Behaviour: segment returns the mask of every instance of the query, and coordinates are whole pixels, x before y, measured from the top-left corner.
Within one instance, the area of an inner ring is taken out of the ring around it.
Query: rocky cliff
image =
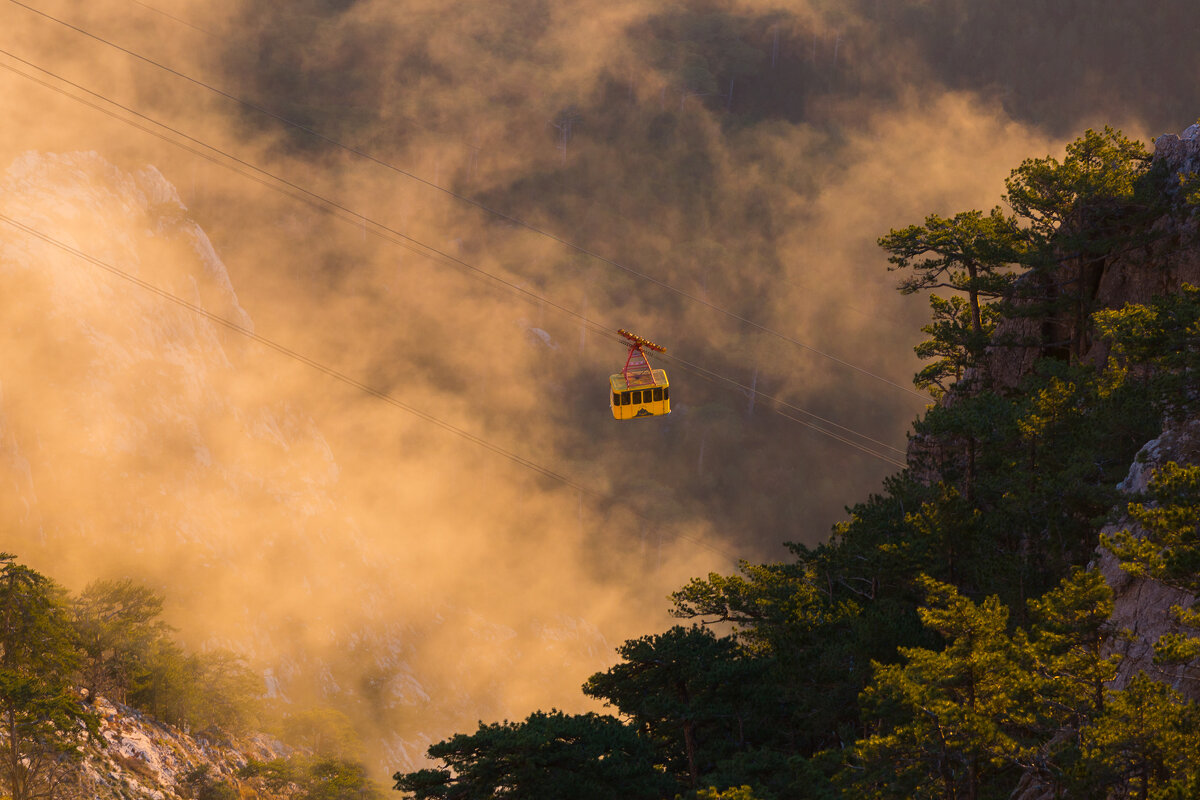
[[[269,736],[258,734],[236,737],[223,736],[217,740],[195,736],[155,720],[128,707],[98,697],[93,708],[100,718],[100,740],[86,746],[75,777],[65,785],[75,796],[105,800],[171,800],[203,796],[203,788],[222,784],[234,790],[222,796],[209,791],[208,796],[255,797],[260,795],[238,773],[250,760],[265,761],[286,756],[287,748]]]
[[[1164,634],[1186,632],[1173,620],[1170,610],[1172,606],[1188,607],[1195,599],[1192,595],[1156,582],[1135,577],[1123,571],[1114,555],[1099,547],[1097,563],[1114,593],[1114,610],[1111,621],[1114,635],[1109,639],[1109,651],[1121,655],[1115,687],[1124,688],[1132,677],[1141,671],[1168,683],[1187,697],[1200,701],[1200,668],[1194,665],[1166,666],[1156,665],[1153,660],[1153,644]],[[1169,424],[1160,437],[1146,444],[1119,488],[1133,496],[1145,491],[1155,470],[1167,463],[1200,464],[1200,419],[1191,419],[1184,422]],[[1105,527],[1102,533],[1111,533],[1120,530],[1138,531],[1137,525],[1127,518]]]
[[[1098,259],[1067,258],[1045,276],[1046,296],[1041,302],[1052,302],[1058,297],[1079,293],[1081,307],[1090,311],[1120,308],[1129,303],[1145,303],[1152,297],[1176,291],[1184,284],[1200,284],[1200,210],[1178,208],[1153,220],[1146,231],[1128,231],[1136,244]],[[997,331],[994,340],[1007,343],[988,348],[988,374],[998,386],[1015,386],[1031,369],[1035,361],[1068,341],[1079,341],[1080,351],[1074,355],[1083,363],[1102,364],[1109,353],[1104,342],[1074,327],[1076,320],[1062,321],[1046,331],[1043,320],[1007,319]],[[1200,170],[1200,123],[1179,134],[1166,134],[1155,139],[1151,175],[1160,182],[1164,198],[1175,199],[1181,190],[1181,178]]]
[[[1094,281],[1085,281],[1078,262],[1068,261],[1060,266],[1053,283],[1066,287],[1091,287],[1085,303],[1094,310],[1120,308],[1131,303],[1144,303],[1156,296],[1177,292],[1183,284],[1200,285],[1200,210],[1184,207],[1153,221],[1143,243],[1104,258]],[[1170,614],[1171,605],[1188,605],[1195,598],[1155,582],[1136,578],[1121,570],[1112,554],[1100,548],[1096,563],[1115,593],[1110,650],[1122,656],[1115,688],[1122,688],[1140,671],[1160,678],[1193,699],[1200,699],[1200,670],[1177,667],[1166,668],[1153,664],[1153,645],[1162,634],[1180,631]],[[1166,420],[1162,435],[1143,446],[1119,488],[1133,498],[1145,490],[1154,471],[1166,463],[1200,464],[1200,419]],[[1166,197],[1176,199],[1184,179],[1200,171],[1200,123],[1178,134],[1166,134],[1155,139],[1152,165]],[[1015,385],[1037,359],[1046,353],[1043,345],[1020,348],[997,348],[993,353],[992,374],[1000,385]],[[1103,364],[1109,353],[1105,342],[1085,336],[1086,348],[1079,356],[1084,363]],[[1032,330],[1016,330],[1025,323],[1018,321],[1004,335],[1037,339]],[[1106,527],[1101,533],[1137,528],[1126,517]]]
[[[1178,291],[1183,284],[1200,284],[1200,213],[1183,205],[1176,212],[1155,220],[1143,244],[1102,259],[1094,281],[1084,282],[1082,264],[1067,262],[1060,266],[1054,282],[1063,286],[1091,286],[1086,301],[1093,310],[1119,308],[1130,303],[1144,303],[1156,296]],[[1170,613],[1172,606],[1188,607],[1196,598],[1152,580],[1138,578],[1122,570],[1115,556],[1100,546],[1092,566],[1099,569],[1115,594],[1106,651],[1121,656],[1113,688],[1123,689],[1140,672],[1167,683],[1189,699],[1200,700],[1200,670],[1194,666],[1165,666],[1154,663],[1154,645],[1163,634],[1184,632]],[[1119,488],[1132,501],[1145,491],[1155,470],[1170,462],[1189,465],[1200,464],[1200,418],[1165,420],[1162,434],[1143,445]],[[1167,196],[1179,194],[1181,179],[1200,171],[1200,123],[1177,135],[1163,135],[1155,141],[1154,163]],[[1047,354],[1044,345],[1036,344],[1021,348],[995,348],[989,366],[999,386],[1015,386],[1037,358]],[[1059,796],[1052,782],[1046,783],[1033,771],[1028,771],[1011,795],[1016,800],[1047,800]],[[1104,342],[1083,337],[1086,347],[1078,356],[1087,363],[1102,364],[1109,354]],[[1139,529],[1120,507],[1113,510],[1117,521],[1104,527],[1100,534]],[[1027,323],[1016,322],[1004,333],[1035,342],[1046,338]]]

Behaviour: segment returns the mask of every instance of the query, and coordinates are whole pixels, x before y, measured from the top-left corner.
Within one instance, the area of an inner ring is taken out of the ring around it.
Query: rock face
[[[1177,291],[1183,283],[1200,284],[1200,238],[1197,234],[1197,211],[1163,217],[1153,222],[1143,244],[1106,257],[1099,262],[1082,263],[1077,259],[1066,261],[1044,279],[1047,287],[1042,293],[1049,297],[1066,289],[1083,292],[1083,305],[1092,310],[1120,308],[1130,303],[1145,303],[1155,296]],[[1023,346],[996,346],[989,349],[989,374],[998,386],[1015,386],[1031,369],[1035,361],[1066,341],[1073,340],[1076,333],[1069,324],[1060,324],[1052,330],[1043,330],[1038,322],[1010,318],[997,332],[994,339],[1028,343]],[[1155,142],[1153,165],[1160,170],[1164,193],[1169,197],[1178,196],[1180,176],[1200,170],[1200,125],[1193,125],[1180,135],[1170,134],[1160,136]],[[1081,351],[1075,355],[1084,363],[1102,364],[1108,353],[1106,343],[1083,336]]]
[[[1183,209],[1154,221],[1143,244],[1085,265],[1077,259],[1062,262],[1053,273],[1044,277],[1044,296],[1051,297],[1067,288],[1081,287],[1085,295],[1083,305],[1091,310],[1118,309],[1130,303],[1145,303],[1153,297],[1177,291],[1184,284],[1200,285],[1200,211]],[[1052,325],[1031,319],[1009,318],[1000,325],[993,338],[1008,344],[989,346],[985,366],[991,382],[1000,389],[1017,387],[1039,359],[1052,354],[1066,355],[1065,342],[1078,339],[1082,349],[1072,357],[1082,363],[1102,365],[1109,354],[1106,342],[1086,335],[1077,335],[1072,326],[1061,321]],[[1156,139],[1153,160],[1167,196],[1178,196],[1181,176],[1200,171],[1200,123],[1179,134],[1166,134]],[[908,462],[917,475],[933,476],[950,461],[963,461],[962,446],[949,448],[921,437],[911,437],[908,448]],[[964,376],[964,386],[980,377],[973,371]],[[1022,280],[1034,280],[1031,273]],[[946,402],[955,402],[952,394]]]
[[[1200,701],[1200,669],[1183,665],[1161,666],[1154,663],[1154,644],[1166,633],[1187,633],[1172,619],[1172,606],[1187,607],[1196,599],[1188,593],[1124,572],[1112,553],[1099,546],[1094,564],[1113,591],[1112,635],[1106,643],[1107,653],[1121,656],[1113,688],[1124,689],[1139,672],[1168,684],[1187,698]],[[1177,290],[1183,283],[1200,284],[1200,249],[1196,242],[1196,212],[1185,218],[1165,218],[1155,223],[1156,240],[1144,247],[1105,262],[1093,299],[1097,308],[1118,308],[1128,303],[1143,303],[1155,296]],[[1168,424],[1162,434],[1141,449],[1119,489],[1133,496],[1146,490],[1155,470],[1171,461],[1181,464],[1200,464],[1200,418]],[[1166,168],[1168,186],[1177,186],[1181,174],[1200,172],[1200,125],[1193,125],[1180,135],[1163,135],[1156,140],[1154,159]],[[1013,385],[1041,353],[1036,347],[997,355],[999,379]],[[1042,782],[1034,772],[1027,772],[1011,796],[1016,800],[1046,800],[1058,796],[1054,786]],[[1108,354],[1102,342],[1093,342],[1083,358],[1093,363],[1102,363]],[[1127,530],[1138,533],[1137,525],[1127,518],[1103,528],[1102,535]]]
[[[1099,547],[1096,565],[1114,592],[1113,630],[1117,632],[1109,641],[1109,652],[1122,656],[1114,688],[1124,688],[1139,671],[1167,683],[1188,698],[1200,700],[1200,669],[1183,666],[1162,667],[1153,663],[1153,644],[1163,635],[1169,633],[1187,633],[1171,618],[1171,606],[1188,607],[1195,599],[1192,595],[1156,582],[1135,577],[1121,570],[1116,558],[1105,549]],[[1182,464],[1200,464],[1200,418],[1170,427],[1160,436],[1143,447],[1128,476],[1119,488],[1132,494],[1145,491],[1155,469],[1171,461]],[[1126,520],[1104,528],[1103,534],[1127,529],[1137,533],[1137,526]]]
[[[265,761],[286,756],[287,748],[277,741],[260,734],[237,740],[211,741],[196,737],[145,716],[125,706],[98,697],[93,709],[100,716],[100,733],[103,743],[88,744],[74,782],[79,796],[103,800],[171,800],[195,797],[199,775],[209,784],[224,784],[237,791],[242,783],[237,773],[250,759]]]
[[[1179,134],[1164,134],[1155,139],[1155,156],[1170,165],[1174,176],[1182,174],[1200,173],[1200,123],[1192,125]]]

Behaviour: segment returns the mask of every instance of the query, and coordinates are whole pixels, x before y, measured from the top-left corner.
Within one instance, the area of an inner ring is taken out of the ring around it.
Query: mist
[[[613,662],[616,644],[669,625],[667,595],[694,576],[785,555],[784,542],[814,544],[902,463],[906,430],[928,400],[909,390],[927,307],[897,293],[876,238],[926,216],[996,205],[1008,172],[1027,157],[1056,153],[1086,125],[1112,123],[1143,139],[1193,119],[1158,96],[1114,107],[1103,79],[1088,84],[1092,102],[1054,103],[1078,86],[1001,85],[992,66],[940,62],[878,3],[640,2],[379,2],[335,0],[277,3],[113,0],[0,7],[4,30],[2,212],[52,237],[52,243],[6,225],[0,231],[5,337],[0,404],[5,549],[77,591],[93,579],[131,575],[164,592],[170,621],[193,648],[227,646],[244,655],[290,703],[339,703],[359,722],[381,773],[413,765],[426,744],[484,719],[519,718],[538,708],[587,709],[579,684]],[[617,327],[667,345],[674,412],[664,419],[615,424],[607,408],[606,377],[624,364]],[[53,242],[71,246],[239,326],[235,330],[71,255]],[[1097,61],[1095,76],[1126,74]]]

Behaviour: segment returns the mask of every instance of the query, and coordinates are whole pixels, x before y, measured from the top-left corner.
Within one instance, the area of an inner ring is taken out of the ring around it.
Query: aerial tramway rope
[[[18,0],[8,0],[13,4],[186,81],[313,137],[323,142],[412,180],[559,244],[567,248],[645,281],[764,333],[775,337],[914,396],[927,400],[924,395],[868,369],[800,341],[793,337],[681,289],[660,279],[577,244],[559,235],[424,178],[359,148],[349,145],[273,111],[171,67]]]
[[[543,304],[577,320],[594,331],[610,337],[611,327],[593,321],[566,307],[455,256],[440,250],[319,194],[224,151],[43,68],[1,48],[1,54],[105,102],[222,157],[227,161],[179,142],[159,132],[113,113],[107,109],[66,92],[55,86],[5,64],[0,66],[8,70],[154,136],[327,213],[352,219],[374,235],[424,256],[440,259],[458,266],[480,277],[494,282],[532,302]],[[906,466],[901,460],[874,451],[830,431],[825,426],[836,428],[899,454],[900,450],[778,398],[755,392],[759,397],[770,403],[781,416],[898,467]],[[674,363],[711,381],[719,381],[748,392],[754,390],[737,381],[678,358],[671,358]],[[784,408],[806,415],[807,419],[801,419],[784,412]]]
[[[42,241],[143,289],[343,383],[416,416],[422,420],[454,434],[493,453],[595,499],[612,502],[615,498],[581,483],[562,473],[551,469],[409,404],[388,393],[376,388],[242,325],[204,308],[74,247],[0,212],[0,221],[32,237]],[[685,540],[724,556],[734,563],[739,562],[737,557],[720,547],[677,531],[671,531],[674,538]],[[654,524],[653,520],[633,509],[626,507],[626,511],[643,522]]]

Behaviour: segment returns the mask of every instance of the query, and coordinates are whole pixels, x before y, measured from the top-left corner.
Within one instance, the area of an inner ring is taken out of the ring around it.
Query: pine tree
[[[1139,672],[1124,690],[1110,692],[1104,710],[1092,725],[1082,731],[1082,758],[1073,795],[1151,800],[1195,797],[1194,792],[1200,782],[1200,738],[1196,706],[1162,683]]]
[[[1071,785],[1078,790],[1091,779],[1078,768],[1083,758],[1084,731],[1105,710],[1109,684],[1115,676],[1119,657],[1105,653],[1105,645],[1112,632],[1109,620],[1113,609],[1112,593],[1099,571],[1077,568],[1046,595],[1028,602],[1033,625],[1028,635],[1018,630],[1013,639],[1026,651],[1033,668],[1030,677],[1032,691],[1025,713],[1028,745],[1021,756],[1025,769],[1036,775],[1041,785],[1060,791]],[[1093,796],[1093,783],[1079,796]]]
[[[81,671],[83,688],[87,691],[89,699],[101,694],[119,702],[126,702],[130,690],[136,690],[147,677],[151,650],[155,642],[166,635],[168,627],[158,619],[162,611],[163,598],[149,588],[125,579],[95,581],[86,587],[72,603],[73,621],[83,653]]]
[[[980,307],[981,327],[979,331],[974,330],[973,311],[966,300],[957,296],[944,298],[931,294],[929,298],[932,311],[932,321],[920,329],[931,337],[913,348],[920,359],[938,359],[924,368],[914,377],[914,383],[918,388],[930,390],[936,400],[944,397],[951,387],[962,379],[966,370],[978,363],[1001,316],[993,304]]]
[[[1126,529],[1102,538],[1102,544],[1116,555],[1124,570],[1139,577],[1154,580],[1195,596],[1200,595],[1200,466],[1182,466],[1169,461],[1155,472],[1148,487],[1149,502],[1129,503],[1128,513],[1141,530]],[[1155,645],[1156,659],[1168,663],[1187,663],[1200,660],[1200,606],[1194,601],[1186,607],[1178,605],[1172,607],[1171,615],[1192,633],[1174,633],[1163,636]]]
[[[701,772],[711,769],[718,760],[746,747],[745,730],[753,725],[755,698],[753,689],[762,667],[744,654],[732,636],[717,638],[708,628],[675,626],[665,633],[627,641],[618,650],[624,660],[605,672],[593,675],[583,687],[584,694],[604,700],[625,714],[649,740],[656,743],[670,773],[680,777],[691,789],[701,788]]]
[[[274,796],[283,796],[297,800],[381,800],[383,794],[371,780],[364,765],[355,760],[324,756],[294,755],[265,762],[250,760],[239,772],[240,776],[261,783]]]
[[[58,783],[64,779],[84,737],[98,735],[98,720],[86,710],[71,683],[80,661],[63,591],[48,578],[16,562],[16,556],[0,552],[0,782],[12,800],[26,800],[52,796]]]
[[[1185,284],[1178,292],[1158,297],[1145,304],[1129,304],[1120,309],[1100,311],[1094,315],[1096,326],[1102,336],[1111,343],[1111,367],[1125,377],[1133,371],[1152,386],[1155,405],[1174,415],[1186,414],[1196,407],[1200,385],[1200,288]]]
[[[446,766],[395,774],[395,788],[414,800],[489,800],[501,796],[515,800],[542,800],[546,798],[572,798],[576,800],[657,800],[672,793],[675,783],[656,768],[650,746],[633,729],[614,717],[591,714],[569,716],[558,711],[534,713],[521,723],[481,724],[475,734],[458,734],[429,748],[428,755]]]
[[[1150,239],[1149,225],[1163,213],[1158,192],[1142,179],[1149,173],[1150,157],[1142,144],[1107,126],[1100,132],[1090,129],[1068,146],[1062,162],[1052,157],[1025,160],[1006,180],[1006,198],[1017,218],[1026,221],[1023,263],[1032,270],[1032,279],[1020,283],[1020,294],[1027,302],[1022,313],[1044,317],[1044,327],[1056,325],[1069,339],[1042,343],[1054,351],[1062,348],[1069,361],[1078,358],[1090,343],[1091,328],[1089,319],[1094,309],[1094,297],[1105,262],[1119,251]],[[1072,267],[1068,272],[1056,271],[1059,266]]]
[[[875,721],[873,734],[859,741],[854,750],[855,768],[845,773],[853,796],[969,800],[1009,796],[1007,786],[1014,784],[1021,744],[1011,731],[1023,724],[1026,666],[1007,629],[1008,611],[993,595],[977,605],[951,586],[922,576],[920,582],[927,592],[927,603],[919,611],[924,624],[945,638],[945,649],[901,648],[904,665],[875,664],[875,679],[862,694],[864,712]]]
[[[923,224],[892,231],[877,241],[889,254],[890,269],[911,269],[913,273],[899,284],[900,292],[907,294],[934,288],[947,288],[962,292],[967,298],[973,355],[982,353],[981,343],[985,341],[985,300],[1002,297],[1013,281],[1013,274],[1005,270],[1020,260],[1023,236],[1015,221],[996,207],[986,216],[979,210],[963,212],[947,219],[934,215],[928,216]]]

